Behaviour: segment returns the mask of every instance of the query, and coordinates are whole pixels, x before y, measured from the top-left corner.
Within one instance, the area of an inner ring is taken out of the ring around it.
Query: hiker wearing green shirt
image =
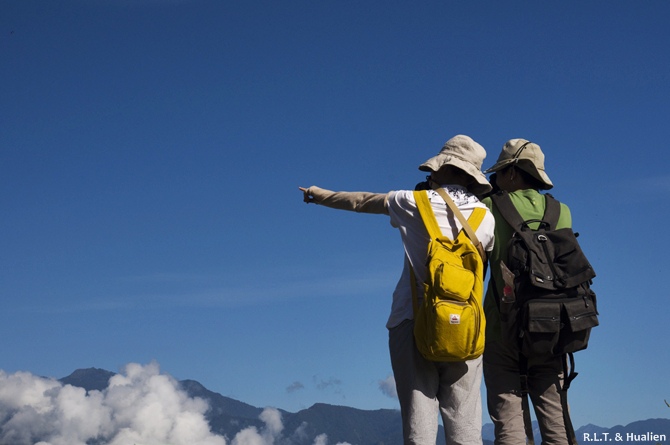
[[[493,213],[495,220],[495,245],[489,257],[491,276],[485,297],[484,308],[486,315],[486,343],[483,362],[488,410],[495,427],[495,445],[516,445],[525,444],[527,435],[524,420],[518,350],[503,341],[499,308],[499,296],[503,295],[504,281],[500,263],[507,258],[507,246],[514,232],[493,203],[489,196],[482,201]],[[523,220],[542,220],[545,210],[545,197],[539,191],[551,189],[553,185],[544,168],[544,155],[539,145],[523,139],[513,139],[505,143],[497,162],[484,173],[495,173],[492,182],[500,189],[509,193],[512,202]],[[564,377],[562,357],[548,355],[540,358],[534,357],[528,360],[528,390],[541,432],[543,445],[568,444],[560,392]],[[571,214],[568,207],[562,203],[557,228],[571,227]]]

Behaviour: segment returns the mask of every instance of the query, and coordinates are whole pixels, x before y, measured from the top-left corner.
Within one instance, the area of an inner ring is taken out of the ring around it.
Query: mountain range
[[[318,403],[306,409],[293,413],[279,409],[282,416],[284,431],[293,432],[286,442],[295,445],[312,445],[320,434],[326,434],[330,443],[346,442],[353,445],[403,445],[400,412],[392,409],[364,410],[348,407]],[[210,408],[206,415],[212,432],[230,439],[245,428],[254,427],[259,430],[263,428],[264,423],[259,417],[264,410],[209,390],[195,380],[181,380],[178,385],[191,397],[205,399],[209,404]],[[608,442],[635,443],[644,442],[652,444],[667,442],[670,432],[670,419],[648,419],[635,422],[628,425],[605,428],[593,425],[582,426],[576,430],[576,436],[581,445],[585,445],[591,442]],[[59,379],[61,383],[83,388],[87,391],[97,390],[101,391],[108,387],[109,379],[116,373],[96,368],[75,370],[70,376]],[[493,445],[493,424],[485,424],[482,431],[485,445]],[[536,443],[541,443],[538,427],[535,423]],[[439,430],[437,443],[444,443],[443,432]],[[665,436],[655,437],[651,433]]]

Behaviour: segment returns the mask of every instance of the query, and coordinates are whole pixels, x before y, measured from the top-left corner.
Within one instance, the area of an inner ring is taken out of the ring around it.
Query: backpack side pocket
[[[565,328],[561,336],[560,342],[558,346],[558,353],[568,353],[586,349],[589,340],[591,328],[599,325],[595,298],[595,294],[589,290],[586,294],[579,298],[567,300],[563,302]]]

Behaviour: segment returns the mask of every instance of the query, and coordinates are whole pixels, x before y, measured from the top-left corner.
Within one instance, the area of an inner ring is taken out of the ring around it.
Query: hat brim
[[[497,163],[483,172],[487,174],[499,171],[510,165],[516,161],[516,165],[522,170],[529,174],[543,184],[543,189],[546,190],[553,188],[553,183],[543,169],[538,169],[532,161],[525,159],[507,159]]]
[[[474,195],[482,195],[491,191],[492,187],[484,174],[471,163],[463,160],[453,155],[440,153],[419,166],[419,170],[429,172],[437,171],[447,165],[451,165],[462,170],[474,179],[476,181],[468,188]]]
[[[515,160],[511,159],[505,159],[507,160],[500,161],[495,164],[491,167],[485,170],[484,173],[487,174],[499,171],[510,164]]]

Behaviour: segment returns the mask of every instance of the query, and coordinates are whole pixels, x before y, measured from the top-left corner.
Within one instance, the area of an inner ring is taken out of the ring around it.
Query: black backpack
[[[502,216],[515,231],[507,247],[507,256],[500,265],[503,275],[503,295],[499,295],[494,285],[496,299],[500,312],[503,341],[509,345],[518,349],[522,389],[527,395],[527,359],[536,356],[562,356],[565,370],[565,378],[562,390],[564,402],[564,414],[570,440],[575,440],[567,409],[567,390],[575,377],[573,353],[587,348],[591,329],[599,324],[596,297],[590,286],[595,273],[577,241],[577,234],[570,228],[556,229],[560,213],[560,203],[549,194],[544,194],[546,204],[543,219],[524,221],[514,206],[507,192],[502,191],[490,196]],[[572,366],[568,372],[568,357]]]

